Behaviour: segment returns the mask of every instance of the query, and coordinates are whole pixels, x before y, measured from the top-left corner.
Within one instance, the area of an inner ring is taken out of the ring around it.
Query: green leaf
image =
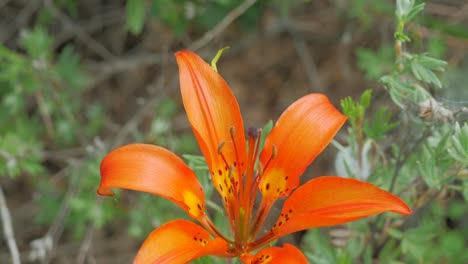
[[[366,120],[363,129],[366,136],[373,139],[378,140],[385,138],[387,132],[398,126],[398,122],[390,123],[391,118],[392,120],[392,115],[385,106],[379,108],[373,120],[370,122]]]
[[[435,85],[440,88],[443,87],[439,79],[433,71],[437,70],[438,71],[443,71],[447,63],[444,61],[435,59],[423,54],[424,55],[419,55],[411,57],[410,66],[412,71],[415,77],[419,80],[427,83],[431,83]]]
[[[468,124],[464,123],[463,127],[460,127],[459,123],[455,123],[455,129],[454,133],[451,138],[451,143],[448,149],[448,153],[456,160],[460,162],[465,165],[468,165]]]
[[[396,3],[396,9],[395,13],[397,17],[397,18],[402,19],[407,16],[413,7],[414,3],[414,0],[397,0]]]
[[[132,34],[138,35],[142,30],[144,25],[145,19],[145,0],[127,0],[126,13],[126,26],[129,32],[134,33]]]
[[[425,7],[425,3],[421,3],[417,5],[412,7],[410,11],[406,16],[406,22],[411,21],[414,17],[415,16],[422,11],[423,11],[424,7]]]
[[[370,89],[368,89],[364,91],[360,98],[360,103],[364,110],[368,108],[370,104],[372,96],[372,90]]]
[[[421,261],[427,254],[428,247],[432,245],[430,242],[436,235],[432,230],[437,229],[436,223],[426,223],[421,225],[417,228],[405,231],[404,236],[401,242],[401,248],[403,253],[408,254]]]
[[[83,88],[87,81],[87,77],[82,70],[80,63],[80,59],[78,55],[74,52],[72,46],[66,46],[60,54],[55,68],[60,79],[70,87],[70,88],[79,89]]]
[[[212,59],[211,63],[211,67],[212,67],[214,71],[218,72],[217,67],[217,65],[216,65],[221,56],[224,52],[226,50],[230,48],[230,47],[227,46],[219,50],[218,51],[214,58]]]
[[[169,25],[175,33],[175,34],[180,36],[185,33],[188,26],[188,21],[186,15],[187,9],[192,9],[197,15],[198,11],[195,5],[186,6],[183,1],[167,0],[153,0],[152,7],[151,11],[153,16],[157,17],[165,24]],[[210,17],[217,14],[209,14]]]
[[[468,201],[468,180],[464,180],[462,186],[462,193],[465,200]]]
[[[388,66],[393,64],[394,56],[394,48],[390,45],[382,46],[382,47],[375,51],[370,49],[362,48],[358,49],[356,54],[358,59],[357,63],[359,68],[365,72],[366,78],[372,80],[372,79],[376,80],[384,74],[386,74],[391,70],[391,66]]]
[[[402,239],[403,237],[403,232],[396,229],[390,228],[388,229],[387,230],[388,234],[392,237],[398,239]]]
[[[37,26],[31,31],[25,31],[22,35],[21,41],[26,50],[31,57],[36,60],[35,67],[42,67],[47,61],[51,60],[52,55],[50,51],[52,40],[44,28]]]
[[[415,0],[397,0],[396,3],[396,9],[395,13],[398,19],[404,22],[404,23],[408,22],[415,16],[423,10],[425,5],[422,3],[415,5]]]
[[[274,125],[272,120],[270,120],[263,126],[262,130],[262,134],[261,136],[259,150],[261,151],[263,148],[265,141],[265,140],[267,136],[271,131],[272,130]]]

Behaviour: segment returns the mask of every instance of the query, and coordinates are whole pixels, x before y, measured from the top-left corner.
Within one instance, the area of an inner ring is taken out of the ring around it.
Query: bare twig
[[[137,55],[125,57],[112,60],[108,62],[89,64],[87,66],[89,72],[99,72],[95,78],[88,84],[85,90],[88,90],[93,88],[113,75],[120,72],[124,72],[136,68],[150,66],[161,63],[164,59],[164,55],[154,54],[141,54]]]
[[[38,92],[35,93],[35,96],[41,117],[46,128],[47,134],[50,139],[54,138],[55,130],[54,128],[52,119],[47,107],[46,108],[46,103],[42,94],[39,90]]]
[[[46,6],[52,14],[54,16],[58,19],[67,27],[76,34],[79,39],[100,56],[105,59],[110,59],[115,56],[109,51],[101,44],[95,40],[86,32],[79,27],[75,25],[71,19],[66,15],[59,10],[54,4],[52,0],[45,0],[45,4]]]
[[[11,219],[11,215],[9,211],[3,191],[0,185],[0,212],[3,225],[3,229],[6,242],[7,242],[9,250],[11,254],[12,262],[14,264],[19,264],[21,263],[18,249],[14,235],[13,227]]]
[[[197,50],[201,48],[207,44],[222,32],[235,20],[254,4],[256,3],[256,0],[245,0],[245,1],[228,13],[223,20],[218,23],[215,27],[207,32],[199,39],[192,43],[189,48],[191,50]]]
[[[124,22],[124,17],[122,9],[115,9],[105,13],[101,13],[84,21],[76,21],[75,25],[80,28],[89,35],[105,28],[111,26]],[[54,36],[54,49],[55,49],[63,45],[63,44],[76,36],[75,32],[69,30],[65,30]]]
[[[93,225],[91,224],[89,225],[88,225],[86,233],[78,253],[76,264],[84,264],[90,248],[92,243],[93,238],[95,229]]]
[[[142,54],[111,60],[108,62],[89,64],[88,68],[90,72],[101,72],[92,81],[92,82],[88,84],[87,89],[91,89],[95,87],[100,83],[117,73],[140,67],[150,66],[161,63],[166,59],[164,55],[154,54]],[[255,0],[246,0],[241,4],[230,12],[225,18],[212,29],[204,34],[201,38],[193,42],[188,49],[192,50],[197,50],[201,48],[218,35],[236,19],[240,16],[257,1]]]
[[[114,148],[121,145],[128,134],[139,126],[139,125],[144,118],[146,114],[152,110],[164,96],[161,93],[157,96],[153,96],[133,117],[122,126],[115,138],[111,147]],[[156,85],[157,89],[162,87],[165,83],[166,78],[164,72],[157,78]]]
[[[321,91],[325,88],[318,72],[316,64],[313,60],[308,48],[305,40],[301,37],[293,33],[293,40],[296,51],[301,62],[303,66],[306,76],[311,87],[314,91]]]
[[[41,263],[48,263],[52,256],[55,248],[60,238],[63,233],[65,226],[65,221],[68,216],[70,212],[70,202],[78,193],[80,188],[80,184],[82,177],[80,177],[75,181],[70,183],[67,190],[65,197],[61,203],[59,211],[52,224],[44,236],[35,240],[31,242],[32,249],[29,254],[29,259],[32,261],[41,261]],[[59,174],[65,174],[79,166],[83,163],[85,159],[83,158],[75,163],[70,165],[57,173]]]
[[[10,0],[0,0],[0,8],[1,8],[6,5],[10,2],[12,1]]]
[[[37,0],[33,0],[28,2],[26,6],[17,14],[16,15],[14,21],[11,26],[7,27],[6,32],[2,32],[2,34],[0,34],[0,43],[4,43],[3,42],[8,40],[13,39],[13,35],[18,31],[22,29],[29,21],[36,11],[41,7],[41,2],[43,1]],[[2,5],[6,4],[10,1],[5,1],[4,3],[0,3],[0,7],[2,7]]]

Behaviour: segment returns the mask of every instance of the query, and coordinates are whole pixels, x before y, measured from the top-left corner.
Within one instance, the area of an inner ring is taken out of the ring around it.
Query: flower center
[[[254,241],[273,203],[260,207],[257,212],[254,212],[254,205],[263,169],[267,167],[271,160],[275,158],[277,154],[277,149],[273,145],[273,152],[269,160],[263,167],[257,162],[260,149],[260,142],[262,130],[257,128],[249,128],[248,133],[247,148],[248,146],[246,161],[239,160],[237,145],[235,141],[236,136],[234,127],[230,128],[230,142],[220,142],[217,149],[218,157],[218,166],[211,171],[213,182],[221,197],[225,206],[233,236],[232,250],[239,253],[244,253],[252,250],[247,246]],[[273,189],[280,194],[286,190],[286,179],[283,172],[277,171],[278,176],[273,178],[279,181],[264,183],[260,187],[264,199],[266,194],[272,194],[271,196],[279,196],[273,193]],[[233,146],[233,151],[236,155],[225,156],[226,146],[226,145]]]

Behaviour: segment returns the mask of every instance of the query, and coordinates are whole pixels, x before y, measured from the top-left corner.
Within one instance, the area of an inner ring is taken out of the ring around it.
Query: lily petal
[[[266,139],[264,148],[260,156],[260,160],[263,166],[266,166],[259,186],[263,196],[267,198],[273,199],[289,195],[293,189],[297,187],[299,183],[299,178],[303,173],[306,168],[315,158],[329,143],[346,120],[346,117],[339,112],[330,102],[326,96],[321,94],[310,94],[301,98],[288,107],[278,120],[275,126]]]
[[[143,264],[156,263],[160,264],[187,263],[197,258],[208,255],[213,255],[223,257],[228,257],[227,251],[228,247],[226,241],[220,238],[216,238],[210,239],[209,233],[201,227],[187,220],[175,220],[161,226],[150,234],[141,247],[133,263],[136,264]]]
[[[235,98],[224,79],[196,54],[186,50],[175,53],[179,69],[180,83],[183,103],[193,130],[202,151],[206,159],[216,187],[223,197],[226,198],[228,190],[238,186],[246,158],[246,147],[243,122],[238,104]],[[233,179],[238,182],[230,182]]]
[[[365,217],[389,211],[405,215],[411,215],[411,209],[399,198],[386,191],[366,182],[334,176],[323,176],[311,180],[294,191],[294,192],[285,202],[279,218],[270,232],[272,232],[275,238],[301,230],[345,223]]]
[[[161,147],[145,144],[131,144],[116,149],[110,152],[103,160],[100,167],[101,177],[101,182],[97,192],[101,195],[113,195],[113,192],[108,189],[113,188],[121,188],[146,192],[163,197],[172,201],[182,208],[193,218],[197,218],[204,214],[205,201],[202,187],[193,171],[179,158],[171,152]]]
[[[294,246],[290,244],[284,244],[283,248],[279,247],[269,247],[261,250],[254,256],[250,254],[247,254],[241,257],[241,261],[246,264],[281,264],[285,263],[294,264],[305,264],[309,263],[307,259],[303,253],[299,249]]]

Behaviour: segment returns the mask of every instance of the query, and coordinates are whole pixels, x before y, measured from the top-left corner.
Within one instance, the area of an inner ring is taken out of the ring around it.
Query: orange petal
[[[247,254],[241,257],[241,261],[246,264],[279,264],[287,263],[290,264],[305,264],[309,263],[307,259],[303,253],[298,249],[294,246],[290,244],[284,244],[283,248],[279,247],[269,247],[261,250],[254,256],[250,254]]]
[[[216,238],[210,239],[209,233],[201,227],[187,220],[175,220],[161,226],[150,234],[141,247],[133,263],[136,264],[144,264],[157,263],[159,264],[186,263],[200,257],[208,255],[212,255],[224,257],[228,256],[227,251],[228,247],[226,241],[220,238]]]
[[[381,189],[369,183],[353,179],[344,178],[333,176],[323,176],[311,180],[302,186],[296,189],[292,195],[286,200],[279,218],[274,226],[272,230],[276,238],[287,234],[306,229],[341,224],[369,216],[385,212],[390,211],[405,215],[411,214],[411,210],[402,200],[388,192]]]
[[[266,139],[264,148],[260,156],[260,160],[263,166],[266,166],[259,187],[264,197],[272,199],[288,195],[299,183],[299,178],[306,168],[315,158],[329,143],[346,120],[346,117],[339,112],[330,102],[327,97],[321,94],[310,94],[301,98],[286,109]]]
[[[245,166],[246,154],[246,147],[243,123],[239,107],[235,98],[224,79],[196,54],[189,51],[181,51],[176,53],[176,58],[179,68],[180,82],[182,97],[185,109],[195,135],[202,151],[207,160],[216,187],[224,197],[223,192],[231,188],[230,182],[223,188],[219,186],[224,184],[224,179],[228,180],[229,166],[238,167],[232,172],[236,174],[236,178],[240,183],[240,171],[239,166]],[[224,160],[219,153],[219,151],[224,156]]]
[[[109,188],[121,188],[146,192],[156,195],[161,196],[174,202],[186,211],[191,217],[196,218],[204,214],[205,201],[202,187],[193,171],[179,158],[171,152],[163,148],[157,146],[145,144],[131,144],[116,149],[110,152],[103,160],[100,167],[101,175],[101,182],[98,190],[98,194],[103,195],[113,195]]]

